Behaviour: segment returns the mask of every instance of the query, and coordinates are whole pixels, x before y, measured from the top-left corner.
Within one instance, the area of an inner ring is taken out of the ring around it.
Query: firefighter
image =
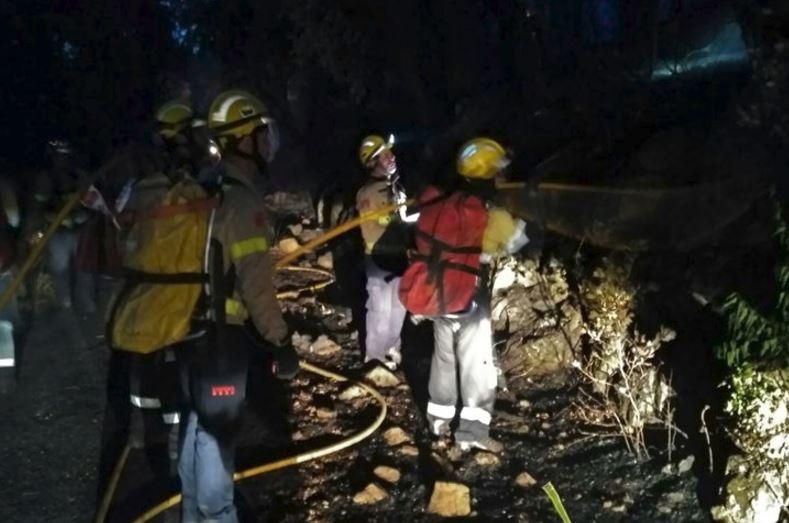
[[[404,204],[399,211],[361,224],[361,231],[365,247],[365,269],[367,282],[365,362],[376,360],[395,371],[401,362],[401,331],[407,312],[398,297],[400,277],[407,264],[406,252],[409,238],[403,224],[416,221],[418,215],[406,215],[406,208]],[[369,169],[369,180],[358,192],[356,198],[356,207],[359,214],[370,213],[395,203],[406,204],[406,194],[398,179],[396,158],[392,150],[394,140],[392,136],[387,140],[377,134],[364,137],[359,149],[359,160],[364,168]]]
[[[221,94],[212,102],[207,121],[222,150],[222,202],[212,217],[211,249],[208,257],[212,275],[211,294],[214,312],[210,332],[190,354],[187,379],[190,396],[190,408],[180,455],[179,470],[182,486],[182,521],[187,522],[206,521],[237,522],[233,496],[235,439],[244,398],[249,359],[252,351],[264,348],[272,353],[275,373],[279,378],[291,379],[298,370],[298,358],[290,342],[289,329],[283,319],[273,283],[274,268],[268,250],[271,243],[270,225],[257,184],[278,149],[278,137],[274,122],[264,104],[248,92],[233,89]],[[261,339],[260,343],[247,329],[251,327]]]
[[[155,168],[147,172],[133,172],[134,178],[127,180],[115,203],[116,210],[123,207],[117,218],[122,227],[120,234],[120,248],[127,274],[124,288],[115,298],[108,326],[111,351],[107,382],[107,412],[103,434],[102,451],[99,468],[99,497],[123,446],[127,443],[134,448],[148,447],[154,471],[161,477],[174,478],[177,473],[181,415],[179,359],[184,343],[175,344],[152,352],[135,352],[116,346],[112,334],[116,313],[131,286],[141,281],[131,279],[128,263],[146,247],[146,242],[158,239],[145,235],[140,225],[141,216],[161,205],[162,200],[175,183],[193,177],[193,166],[190,128],[193,121],[193,111],[188,101],[174,100],[161,105],[155,113],[152,141],[156,148],[149,156],[156,157]],[[136,154],[150,153],[147,146]],[[166,446],[166,454],[157,450]]]
[[[174,345],[149,354],[129,353],[129,377],[131,412],[130,436],[133,444],[144,446],[146,427],[157,427],[155,416],[159,418],[166,430],[170,472],[175,474],[178,454],[180,417],[178,396],[179,390],[179,376],[177,362],[180,346]],[[172,186],[182,180],[194,177],[195,168],[191,134],[193,111],[189,103],[181,100],[173,100],[162,105],[156,112],[154,141],[162,151],[161,169],[135,182],[132,188],[129,200],[124,209],[128,217],[138,215],[160,204],[163,197]],[[122,244],[125,257],[131,256],[140,246],[142,239],[135,236],[134,232],[139,230],[128,226],[122,240]]]
[[[55,295],[59,306],[65,309],[71,309],[74,302],[85,313],[95,313],[95,275],[79,270],[77,264],[77,250],[80,232],[89,217],[89,211],[82,206],[77,206],[63,221],[47,245],[47,267],[53,280]],[[47,143],[47,155],[51,162],[51,169],[36,177],[32,200],[29,207],[26,238],[35,239],[38,234],[50,224],[60,209],[71,196],[80,189],[84,181],[84,176],[76,167],[74,148],[69,141],[55,138]]]
[[[463,178],[457,190],[478,197],[486,203],[480,260],[483,269],[478,276],[475,296],[465,311],[433,318],[434,330],[434,352],[432,357],[428,389],[427,417],[431,432],[437,436],[447,435],[455,415],[459,392],[462,408],[459,413],[459,423],[454,435],[455,441],[462,451],[476,448],[498,453],[502,451],[502,444],[490,436],[489,431],[496,396],[497,378],[491,323],[490,296],[487,287],[485,266],[497,255],[517,252],[528,242],[523,221],[515,218],[506,211],[489,205],[494,189],[494,179],[501,174],[510,162],[508,154],[498,142],[488,138],[475,138],[462,146],[457,157],[457,173]]]

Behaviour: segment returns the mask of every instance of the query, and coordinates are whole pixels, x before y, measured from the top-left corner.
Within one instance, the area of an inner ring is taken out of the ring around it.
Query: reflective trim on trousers
[[[168,425],[174,425],[180,423],[180,416],[178,412],[171,412],[169,413],[163,413],[162,416],[163,422]]]
[[[486,425],[490,425],[491,419],[491,413],[484,409],[477,407],[468,407],[464,406],[460,412],[460,416],[461,420],[476,421],[480,422]]]
[[[0,368],[5,367],[14,367],[15,365],[15,359],[13,358],[0,358]]]
[[[442,405],[434,403],[429,401],[427,404],[427,414],[439,418],[446,419],[450,419],[454,418],[456,410],[455,406]]]
[[[161,401],[157,398],[144,397],[135,395],[130,395],[130,400],[133,405],[139,408],[146,409],[161,408]]]

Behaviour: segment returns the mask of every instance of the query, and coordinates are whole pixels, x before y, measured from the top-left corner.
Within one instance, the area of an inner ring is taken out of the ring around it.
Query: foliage
[[[737,513],[750,510],[758,503],[774,509],[781,506],[785,512],[789,503],[789,492],[786,488],[789,475],[789,235],[781,204],[772,193],[775,224],[779,250],[774,276],[776,297],[772,309],[764,313],[758,310],[739,294],[733,292],[725,301],[723,309],[727,316],[728,339],[717,347],[717,354],[732,370],[725,383],[728,393],[728,399],[723,411],[729,417],[727,428],[734,442],[745,454],[736,458],[742,465],[727,471],[731,476],[726,490],[737,495],[727,496],[725,506],[716,508],[726,513]]]
[[[633,325],[633,313],[638,289],[630,282],[630,270],[633,260],[628,257],[619,262],[607,257],[590,278],[580,284],[580,297],[587,316],[585,331],[589,338],[590,353],[585,363],[576,362],[575,365],[593,392],[577,403],[580,416],[594,426],[617,429],[632,452],[639,456],[649,456],[643,432],[646,425],[661,424],[671,431],[675,429],[672,423],[669,400],[673,393],[670,385],[657,366],[654,356],[663,344],[673,339],[676,333],[664,327],[653,338],[642,334]]]
[[[777,296],[772,310],[765,313],[759,311],[739,293],[731,293],[724,302],[723,309],[727,316],[728,330],[728,339],[717,348],[717,354],[730,368],[752,363],[760,367],[783,366],[789,365],[789,230],[780,204],[773,194],[774,217],[776,225],[775,235],[778,240],[780,251],[774,277]]]
[[[787,409],[789,405],[789,375],[785,372],[761,372],[748,365],[744,365],[736,370],[729,380],[730,397],[725,407],[726,413],[736,420],[735,440],[740,448],[749,452],[762,454],[783,460],[789,458],[789,416]],[[783,435],[787,441],[777,441],[778,447],[771,446],[768,440]]]

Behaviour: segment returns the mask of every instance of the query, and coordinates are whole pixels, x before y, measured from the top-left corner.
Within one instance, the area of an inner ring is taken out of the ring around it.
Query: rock
[[[312,229],[305,229],[302,233],[298,235],[299,240],[303,243],[307,243],[317,238],[321,234],[319,231]]]
[[[292,224],[294,225],[289,225],[288,228],[290,232],[294,237],[298,237],[302,232],[304,228],[302,224]]]
[[[382,388],[387,388],[394,387],[400,384],[400,380],[389,370],[381,365],[377,365],[364,375],[367,380],[376,386]]]
[[[729,458],[726,468],[727,480],[726,487],[726,496],[722,505],[711,508],[713,520],[726,522],[773,523],[781,521],[782,505],[789,500],[789,467],[780,467],[784,470],[775,470],[776,467],[769,470],[761,470],[757,467],[750,467],[748,458],[738,453]]]
[[[296,251],[300,246],[299,242],[294,238],[286,238],[281,240],[278,244],[278,249],[284,254],[289,254]]]
[[[507,293],[506,298],[494,298],[494,310],[499,299],[507,299],[508,305],[493,322],[495,330],[507,333],[506,349],[502,351],[505,355],[500,362],[503,368],[523,367],[528,369],[531,377],[550,375],[568,368],[576,358],[584,326],[583,319],[579,309],[568,300],[559,303],[558,312],[554,310],[544,313],[536,312],[531,305],[537,301],[536,290],[516,287]],[[540,289],[541,284],[533,289]]]
[[[325,335],[321,335],[312,345],[312,352],[316,355],[324,357],[333,355],[341,350],[341,346],[329,338]]]
[[[481,466],[486,467],[498,466],[500,463],[499,457],[492,453],[488,452],[479,452],[474,455],[474,459],[477,464]]]
[[[401,473],[396,469],[392,467],[384,466],[378,466],[373,471],[376,476],[381,479],[389,483],[393,484],[398,482],[401,477]]]
[[[411,457],[416,457],[420,454],[418,448],[412,445],[403,445],[399,450],[400,454],[404,456]]]
[[[366,394],[365,390],[358,384],[352,384],[340,393],[339,398],[344,401],[349,401],[357,398],[362,397]]]
[[[318,408],[314,411],[318,419],[325,420],[334,419],[336,416],[336,411],[326,408]]]
[[[661,470],[662,473],[666,475],[672,475],[674,472],[674,465],[671,463],[667,463]]]
[[[689,455],[688,457],[679,462],[677,470],[680,474],[688,472],[692,469],[695,459],[693,455]]]
[[[302,335],[297,332],[294,332],[291,339],[292,344],[294,348],[298,351],[309,352],[312,341],[312,337],[308,335]]]
[[[333,256],[331,252],[326,252],[318,257],[317,261],[317,265],[322,268],[328,270],[333,270]]]
[[[404,432],[402,428],[398,427],[392,427],[384,432],[383,435],[385,441],[388,446],[393,447],[409,441],[411,440],[408,435]]]
[[[668,505],[662,504],[659,503],[657,506],[657,510],[662,514],[671,514],[674,510],[674,508]]]
[[[370,483],[365,488],[365,489],[358,493],[353,497],[353,501],[355,504],[364,505],[374,504],[384,500],[389,496],[385,490],[375,483]]]
[[[605,509],[609,509],[613,506],[613,502],[610,500],[606,500],[605,502],[604,500],[603,507]]]
[[[431,496],[428,508],[429,513],[436,514],[445,517],[460,517],[467,516],[471,513],[470,498],[470,491],[468,487],[463,484],[439,481],[435,483],[433,492]]]
[[[685,494],[681,492],[670,492],[664,496],[668,503],[677,505],[683,503],[685,499]]]
[[[542,430],[547,430],[551,428],[551,424],[548,422],[543,422],[540,426]]]
[[[459,462],[463,461],[465,457],[465,453],[457,445],[453,445],[446,450],[446,455],[451,461],[455,462]]]
[[[268,211],[275,214],[282,215],[298,216],[310,220],[315,218],[315,209],[310,195],[308,191],[294,192],[277,191],[264,197],[264,204]]]
[[[521,408],[526,409],[531,407],[531,403],[530,401],[526,399],[523,399],[518,402],[518,406]]]
[[[537,482],[529,473],[524,471],[517,476],[515,481],[518,486],[526,488],[531,487],[537,484]]]

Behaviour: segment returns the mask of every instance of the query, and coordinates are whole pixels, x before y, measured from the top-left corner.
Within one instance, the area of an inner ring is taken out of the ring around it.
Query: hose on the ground
[[[236,472],[233,477],[235,482],[277,470],[304,463],[345,449],[365,439],[377,430],[385,419],[387,411],[386,400],[380,393],[371,387],[361,382],[356,382],[360,387],[377,400],[380,406],[379,414],[373,422],[363,430],[338,442],[313,450]],[[133,523],[146,523],[164,511],[179,504],[181,500],[181,495],[177,494],[150,509],[134,520]],[[304,370],[339,382],[348,381],[348,378],[303,361],[299,365]]]
[[[94,520],[95,523],[104,523],[121,476],[132,447],[127,443],[117,461],[102,499]],[[276,298],[281,299],[298,297],[302,292],[312,292],[322,289],[335,281],[334,275],[327,270],[308,267],[289,266],[277,269],[292,272],[304,272],[326,276],[325,280],[315,284],[288,291],[279,292]],[[304,362],[300,362],[301,368],[329,377],[340,376],[323,370]],[[169,499],[164,503],[174,503],[161,509],[157,514],[181,500],[179,495],[177,500]],[[366,434],[362,439],[370,434]],[[263,471],[257,474],[267,472]],[[341,381],[340,377],[336,378]]]

